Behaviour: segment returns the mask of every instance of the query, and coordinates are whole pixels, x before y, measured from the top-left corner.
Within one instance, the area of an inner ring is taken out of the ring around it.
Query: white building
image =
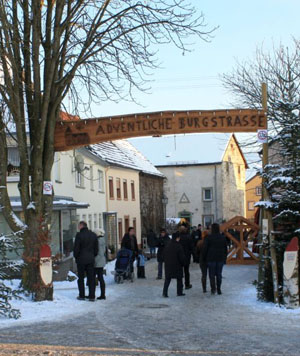
[[[221,222],[237,215],[245,216],[245,172],[247,165],[242,152],[234,135],[214,134],[192,134],[138,139],[130,140],[141,152],[147,156],[166,177],[164,192],[168,199],[166,210],[167,217],[184,217],[193,225],[200,223],[207,226],[214,222]]]
[[[141,244],[141,228],[140,173],[162,178],[163,174],[156,169],[139,151],[126,140],[118,140],[111,142],[105,142],[89,146],[90,152],[100,158],[107,164],[106,171],[106,190],[107,188],[106,200],[107,210],[105,222],[105,228],[107,233],[109,247],[119,248],[123,236],[128,230],[129,226],[135,227],[138,244]]]

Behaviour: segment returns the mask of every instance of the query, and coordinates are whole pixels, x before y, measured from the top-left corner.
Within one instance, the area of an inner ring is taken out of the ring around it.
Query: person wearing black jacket
[[[96,234],[89,230],[87,226],[86,222],[82,221],[79,224],[79,231],[76,235],[75,239],[74,252],[74,256],[77,264],[78,278],[78,285],[79,293],[78,300],[85,300],[85,292],[84,281],[85,273],[86,271],[89,290],[89,294],[88,298],[91,302],[95,300],[95,288],[94,267],[95,257],[98,253],[98,242]]]
[[[183,249],[180,243],[180,236],[178,232],[172,235],[172,239],[167,245],[164,249],[164,253],[163,253],[165,265],[165,280],[163,290],[163,297],[168,298],[168,289],[172,278],[176,278],[177,282],[177,296],[184,296],[182,279],[183,277],[183,267],[185,264],[185,257]]]
[[[132,251],[132,259],[130,262],[131,273],[132,271],[133,273],[133,264],[136,257],[137,259],[138,254],[138,250],[137,239],[135,235],[135,232],[134,227],[130,227],[129,226],[128,231],[123,237],[121,243],[121,248],[124,248]]]
[[[157,237],[153,230],[151,229],[150,229],[147,235],[147,244],[150,250],[150,258],[155,257],[155,253],[157,245]]]
[[[193,243],[192,239],[185,226],[180,226],[179,230],[180,238],[180,244],[182,245],[185,256],[186,262],[184,265],[184,267],[185,289],[189,289],[193,287],[192,286],[190,282],[190,273],[189,271],[191,256],[193,252]]]
[[[203,260],[206,261],[208,266],[211,289],[211,293],[215,294],[217,285],[217,293],[221,295],[222,272],[223,266],[226,262],[227,256],[227,242],[225,236],[220,233],[219,224],[215,223],[211,225],[211,234],[204,240],[203,253]]]
[[[158,274],[157,279],[162,279],[163,266],[164,258],[164,250],[166,246],[170,241],[170,239],[165,229],[161,229],[160,232],[160,234],[158,238],[157,247],[158,247],[157,254],[158,270]]]

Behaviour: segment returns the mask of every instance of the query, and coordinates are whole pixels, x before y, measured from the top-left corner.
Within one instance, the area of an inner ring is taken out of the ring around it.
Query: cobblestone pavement
[[[75,309],[73,318],[55,322],[42,321],[38,323],[13,327],[0,330],[0,355],[142,355],[146,356],[153,355],[165,356],[178,355],[205,355],[209,356],[218,355],[300,355],[300,315],[281,311],[276,308],[265,308],[260,304],[256,307],[254,303],[247,305],[247,293],[243,294],[243,290],[247,290],[257,275],[256,266],[225,266],[224,273],[223,292],[221,296],[212,296],[208,293],[203,294],[200,287],[200,276],[199,267],[195,264],[191,266],[191,281],[194,287],[187,291],[185,297],[176,297],[176,283],[172,280],[168,300],[161,297],[163,281],[156,280],[156,263],[151,261],[146,267],[147,280],[137,280],[133,283],[115,284],[107,287],[107,301],[98,301],[93,304],[93,311],[77,317]],[[74,299],[78,291],[74,290]]]

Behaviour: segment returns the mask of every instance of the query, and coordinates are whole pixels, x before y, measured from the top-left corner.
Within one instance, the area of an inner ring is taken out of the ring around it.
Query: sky
[[[233,108],[234,98],[222,86],[220,75],[231,72],[235,66],[236,61],[242,62],[254,59],[256,48],[263,45],[266,50],[281,43],[290,45],[292,36],[300,39],[300,27],[299,23],[300,5],[300,0],[253,0],[249,1],[239,0],[189,0],[199,12],[203,11],[208,28],[219,26],[210,42],[197,40],[192,47],[193,51],[184,55],[176,48],[172,46],[163,46],[159,48],[158,58],[161,63],[161,68],[154,71],[151,77],[152,83],[151,94],[135,92],[135,96],[139,104],[123,101],[118,103],[108,102],[92,107],[93,115],[97,117],[131,113],[146,112],[166,110],[196,110]]]

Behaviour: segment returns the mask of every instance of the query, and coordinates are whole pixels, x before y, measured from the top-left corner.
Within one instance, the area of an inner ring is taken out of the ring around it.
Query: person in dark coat
[[[157,244],[157,237],[155,233],[154,233],[152,229],[150,229],[147,235],[147,244],[150,250],[150,258],[155,257],[156,248]]]
[[[199,256],[196,250],[197,244],[200,239],[201,241],[202,235],[202,229],[201,231],[202,225],[200,224],[198,224],[198,227],[193,227],[193,230],[191,235],[193,243],[193,262],[195,263],[199,263]]]
[[[137,258],[138,254],[138,250],[137,239],[135,235],[135,231],[134,227],[130,227],[129,226],[128,231],[123,237],[121,243],[121,248],[124,248],[132,251],[132,259],[130,262],[131,272],[134,272],[133,265],[135,258]]]
[[[196,249],[197,259],[198,257],[201,273],[201,277],[202,287],[203,293],[206,293],[207,289],[206,287],[207,283],[207,275],[208,269],[206,261],[203,258],[203,252],[204,238],[197,241]]]
[[[95,288],[94,267],[95,257],[98,253],[98,242],[96,234],[89,230],[87,226],[86,222],[82,221],[79,224],[79,231],[76,235],[75,239],[74,252],[74,256],[77,264],[78,278],[78,285],[79,293],[78,300],[85,300],[85,295],[84,278],[86,272],[88,284],[89,290],[89,294],[88,298],[91,302],[95,300]]]
[[[165,274],[165,280],[163,290],[163,297],[168,297],[168,289],[172,278],[175,278],[177,281],[177,296],[184,296],[182,279],[183,277],[183,267],[185,264],[185,257],[183,249],[180,243],[180,237],[179,233],[174,233],[172,236],[172,240],[165,246],[164,250]]]
[[[157,279],[162,279],[163,268],[164,256],[164,250],[166,246],[170,241],[170,239],[165,229],[161,229],[160,232],[158,239],[157,248],[158,246],[157,254],[158,270],[158,274]]]
[[[209,275],[211,288],[211,293],[215,294],[217,286],[217,293],[221,295],[222,271],[223,267],[226,262],[227,256],[227,243],[226,239],[224,235],[220,233],[220,229],[219,224],[213,223],[211,226],[211,234],[207,236],[204,242],[203,253],[203,258],[207,263],[209,271]]]
[[[186,262],[184,266],[184,267],[185,289],[189,289],[193,287],[192,286],[190,282],[190,273],[189,271],[191,256],[193,252],[193,243],[192,239],[185,226],[180,226],[179,230],[180,238],[180,244],[182,245],[185,256]]]

